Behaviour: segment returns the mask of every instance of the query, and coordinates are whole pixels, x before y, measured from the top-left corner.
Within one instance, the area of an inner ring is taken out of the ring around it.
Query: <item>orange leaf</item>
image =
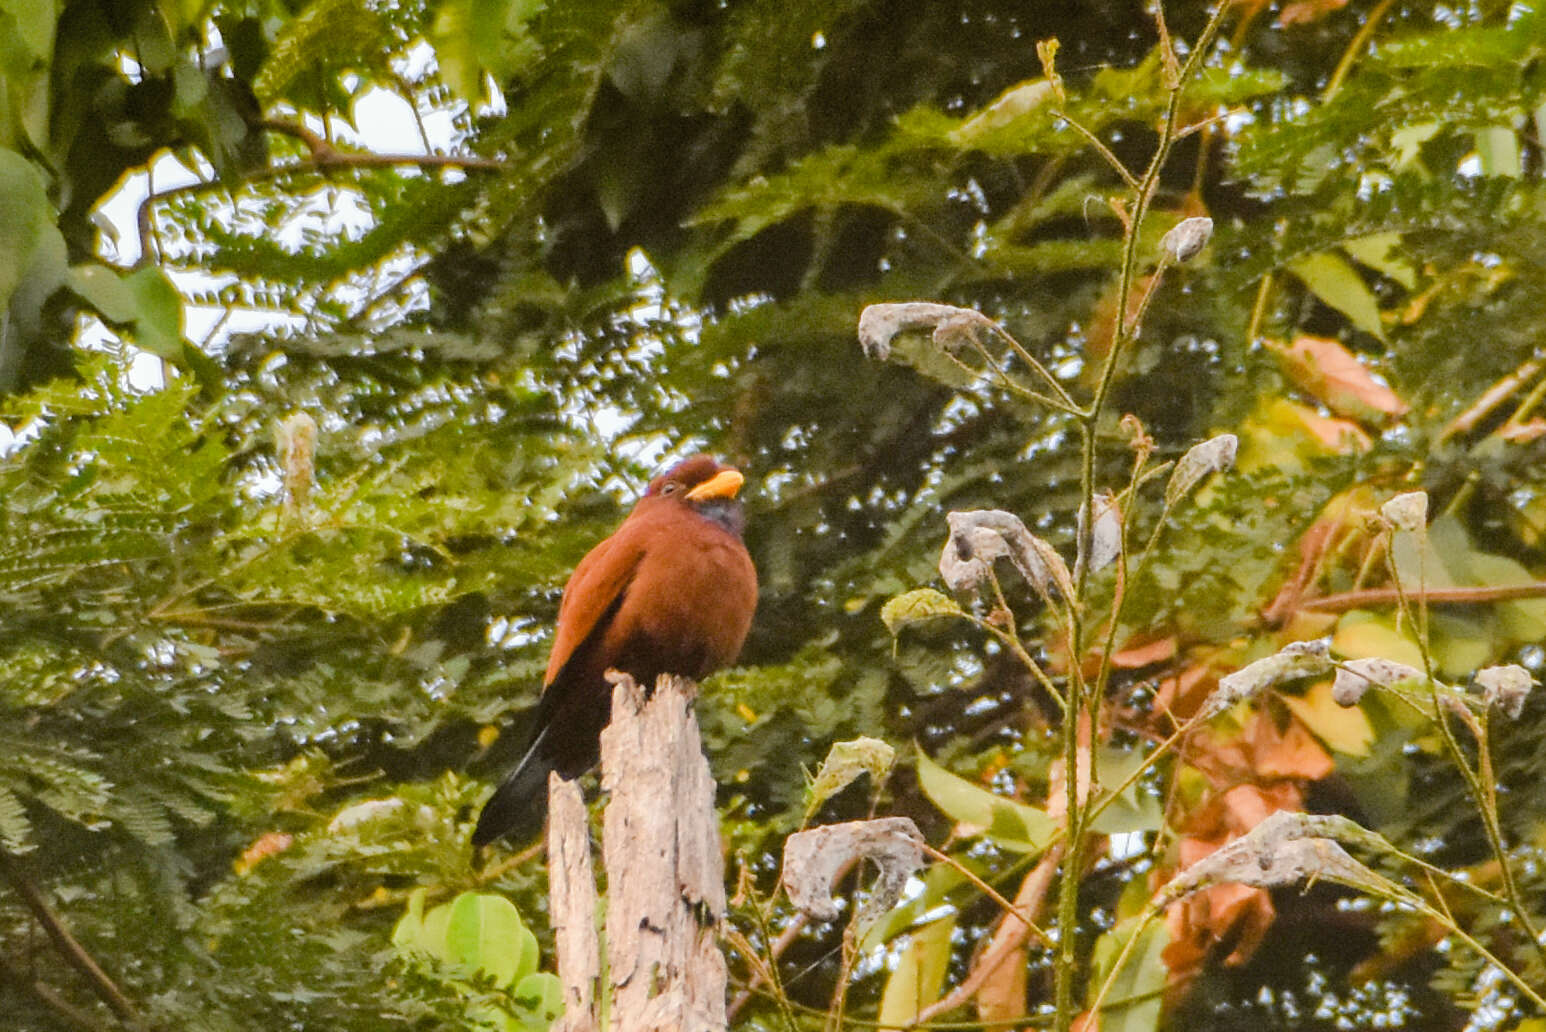
[[[253,842],[233,864],[236,874],[245,874],[265,858],[288,849],[292,843],[292,838],[288,833],[274,831],[266,833]]]
[[[1283,26],[1313,23],[1345,7],[1349,0],[1295,0],[1284,7],[1278,18],[1278,25]]]
[[[979,1019],[986,1022],[995,1022],[1012,1020],[1026,1015],[1029,967],[1026,948],[1022,946],[1007,953],[1003,959],[983,980],[976,994],[976,1006]]]
[[[1546,419],[1536,417],[1521,423],[1510,422],[1501,427],[1497,433],[1506,440],[1515,443],[1526,443],[1546,434]]]
[[[1111,656],[1112,666],[1122,669],[1136,669],[1169,659],[1176,655],[1178,643],[1176,636],[1171,636],[1153,641],[1146,644],[1130,645]]]
[[[1240,785],[1228,790],[1223,797],[1227,825],[1233,833],[1232,838],[1249,831],[1271,814],[1283,810],[1296,810],[1302,807],[1302,793],[1294,786],[1280,784],[1271,786]]]
[[[1177,676],[1166,678],[1160,683],[1153,706],[1155,713],[1167,714],[1178,723],[1190,718],[1217,685],[1217,673],[1209,663],[1201,662],[1187,668]]]
[[[1268,340],[1267,345],[1279,358],[1285,373],[1294,383],[1339,415],[1378,425],[1405,414],[1409,408],[1389,387],[1379,382],[1357,358],[1335,339],[1304,335],[1287,344]]]
[[[1076,755],[1077,796],[1081,804],[1087,800],[1090,787],[1091,754],[1090,747],[1090,721],[1087,713],[1082,713],[1079,718],[1078,735],[1079,740]],[[1058,818],[1066,815],[1068,801],[1066,767],[1061,759],[1050,764],[1048,774],[1048,791],[1045,809],[1049,817]]]
[[[1237,966],[1246,962],[1262,940],[1276,913],[1267,890],[1232,883],[1211,886],[1173,905],[1166,916],[1172,940],[1162,951],[1162,958],[1174,976],[1183,976],[1197,971],[1212,947],[1232,938],[1236,946],[1225,960],[1226,965]]]
[[[1253,742],[1254,766],[1257,774],[1268,777],[1315,780],[1328,776],[1336,766],[1327,752],[1297,718],[1290,718],[1286,727],[1279,732],[1274,721],[1268,715],[1259,713],[1256,719],[1257,733]]]

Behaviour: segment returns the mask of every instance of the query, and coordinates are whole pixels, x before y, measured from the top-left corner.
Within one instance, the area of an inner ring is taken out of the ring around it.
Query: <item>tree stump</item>
[[[559,940],[559,969],[567,1008],[564,1029],[573,1032],[599,1028],[598,1009],[608,1013],[608,1032],[722,1032],[726,1027],[727,966],[717,944],[718,925],[725,913],[724,873],[714,801],[715,785],[702,752],[699,730],[691,705],[697,686],[690,680],[664,675],[649,696],[626,675],[608,674],[614,685],[611,723],[601,736],[602,789],[608,796],[603,823],[603,858],[608,885],[606,929],[608,967],[603,1008],[586,988],[597,983],[595,933],[579,942],[582,900],[595,898],[584,815],[575,786],[556,780],[550,786],[550,890]]]
[[[554,1025],[554,1032],[598,1032],[597,988],[600,977],[600,961],[596,919],[597,894],[593,878],[587,815],[579,785],[554,772],[549,775],[549,834],[548,841],[550,894],[549,907],[555,933],[559,977],[563,987],[564,1016]]]

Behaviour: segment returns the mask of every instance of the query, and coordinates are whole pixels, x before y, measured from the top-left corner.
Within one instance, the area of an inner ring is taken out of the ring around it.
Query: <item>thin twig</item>
[[[1064,719],[1061,754],[1070,789],[1064,840],[1066,844],[1063,882],[1059,885],[1057,920],[1059,936],[1054,963],[1055,1029],[1066,1032],[1072,1027],[1075,1009],[1074,990],[1078,962],[1075,930],[1078,922],[1079,881],[1084,859],[1084,841],[1093,800],[1081,800],[1077,791],[1080,747],[1079,718],[1085,706],[1092,703],[1080,660],[1084,645],[1079,603],[1084,598],[1090,572],[1089,560],[1095,489],[1095,466],[1098,427],[1124,351],[1136,336],[1128,318],[1127,305],[1138,267],[1143,224],[1176,138],[1182,98],[1186,85],[1209,54],[1218,31],[1233,5],[1226,0],[1218,0],[1182,68],[1175,70],[1173,53],[1165,69],[1169,96],[1155,150],[1133,195],[1131,216],[1125,220],[1123,253],[1119,275],[1114,332],[1093,395],[1078,419],[1081,438],[1080,513],[1073,577],[1076,597],[1070,600],[1068,709]],[[1160,32],[1168,36],[1161,11],[1156,16]],[[1110,664],[1109,648],[1101,663]]]
[[[135,1028],[142,1027],[138,1011],[131,1000],[65,926],[62,920],[52,909],[41,891],[21,869],[14,856],[0,848],[0,870],[65,959],[85,977],[95,992],[123,1023]]]
[[[1012,903],[974,872],[946,853],[926,843],[922,843],[922,848],[925,853],[935,860],[950,866],[1001,907],[1008,914],[1014,915],[1041,944],[1050,948],[1055,945],[1049,935]]]
[[[1338,93],[1352,66],[1369,41],[1379,23],[1393,5],[1394,0],[1382,0],[1368,16],[1345,51],[1324,90],[1321,99],[1323,104],[1329,101]]]
[[[1373,606],[1396,604],[1404,597],[1433,604],[1480,604],[1546,597],[1546,581],[1534,581],[1526,584],[1453,587],[1431,587],[1423,591],[1410,591],[1403,593],[1399,588],[1383,588],[1363,589],[1337,593],[1300,601],[1299,608],[1323,612],[1341,612]]]
[[[760,978],[771,985],[791,1028],[796,1026],[790,1009],[788,995],[778,968],[778,959],[799,937],[807,925],[808,917],[800,912],[770,945],[765,970],[757,971],[748,985],[737,997],[727,1012],[727,1021],[733,1021],[758,987]],[[749,901],[763,938],[767,943],[771,927],[761,901],[757,898],[754,887],[749,894]],[[838,878],[842,877],[852,868],[851,863],[838,871]],[[760,964],[760,959],[749,953],[748,960]]]
[[[1117,172],[1129,189],[1138,190],[1139,182],[1126,167],[1095,134],[1063,110],[1059,109],[1052,112],[1054,116],[1061,119],[1089,142],[1103,158],[1111,168]]]
[[[916,1020],[920,1023],[955,1009],[973,998],[992,974],[1012,959],[1029,934],[1039,931],[1034,923],[1034,915],[1041,910],[1062,856],[1061,844],[1054,844],[1026,876],[1014,904],[1001,918],[988,946],[977,959],[964,980],[945,996],[920,1010]],[[1011,916],[1019,919],[1023,926],[1011,926]],[[1051,945],[1041,936],[1043,945]]]
[[[1542,371],[1546,366],[1541,359],[1532,357],[1526,360],[1487,389],[1470,405],[1443,428],[1438,441],[1443,442],[1455,436],[1468,432],[1496,408]],[[1517,412],[1513,419],[1521,418]]]
[[[254,184],[280,178],[345,169],[408,167],[495,170],[507,167],[505,161],[474,155],[455,155],[359,152],[342,151],[304,125],[276,120],[264,120],[262,128],[298,139],[307,147],[310,157],[297,162],[260,167],[240,174],[235,183],[218,179],[202,180],[150,193],[140,203],[137,214],[140,252],[137,268],[153,262],[149,242],[154,234],[151,213],[154,205],[172,198]]]
[[[1527,934],[1539,955],[1546,961],[1546,946],[1522,898],[1509,859],[1491,785],[1484,784],[1480,773],[1471,767],[1449,722],[1449,710],[1441,696],[1429,639],[1429,603],[1431,599],[1427,585],[1427,548],[1419,548],[1417,612],[1418,632],[1417,641],[1434,709],[1433,717],[1450,758],[1460,773],[1480,814],[1489,846],[1499,866],[1505,896],[1509,899],[1515,918]],[[1405,590],[1391,547],[1387,545],[1386,558],[1395,590],[1399,593],[1400,611],[1410,619],[1414,600]],[[1492,956],[1456,926],[1455,933],[1468,941],[1490,961]],[[1484,732],[1473,722],[1471,732],[1479,739],[1484,738]],[[1517,982],[1519,977],[1507,968],[1502,968],[1504,974]]]
[[[1048,369],[996,320],[989,320],[993,330],[1007,342],[1015,353],[1053,389],[1061,403],[1059,407],[1068,412],[1077,414],[1078,408],[1072,397]]]
[[[0,959],[0,980],[34,997],[39,1003],[65,1020],[88,1032],[110,1032],[110,1026],[98,1020],[95,1015],[73,1004],[52,986],[13,968]]]

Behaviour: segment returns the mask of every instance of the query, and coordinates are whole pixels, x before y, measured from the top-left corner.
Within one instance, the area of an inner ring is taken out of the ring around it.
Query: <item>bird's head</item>
[[[744,481],[744,476],[736,469],[721,464],[711,456],[699,454],[684,460],[653,480],[648,487],[645,498],[684,504],[739,536],[745,520],[736,495]]]

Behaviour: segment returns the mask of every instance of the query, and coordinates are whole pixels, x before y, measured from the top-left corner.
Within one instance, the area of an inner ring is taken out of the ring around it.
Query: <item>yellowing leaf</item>
[[[869,773],[873,783],[878,784],[894,762],[895,751],[889,744],[874,738],[862,736],[853,740],[835,743],[829,751],[810,787],[807,814],[812,812],[862,774]]]
[[[1266,398],[1241,429],[1242,449],[1237,467],[1244,473],[1267,467],[1295,469],[1306,460],[1330,454],[1348,454],[1370,448],[1370,437],[1352,420],[1324,416],[1305,404],[1281,397]]]
[[[952,599],[935,589],[922,588],[907,592],[888,600],[882,608],[880,616],[890,632],[894,635],[903,627],[937,617],[962,615],[961,607]]]
[[[1376,657],[1394,660],[1421,669],[1423,665],[1422,655],[1415,641],[1369,611],[1352,610],[1342,617],[1332,639],[1333,652],[1341,656],[1351,658],[1367,658]]]
[[[1300,721],[1326,746],[1338,752],[1356,756],[1366,756],[1373,741],[1373,730],[1368,718],[1359,706],[1343,707],[1335,703],[1331,695],[1331,681],[1322,681],[1313,686],[1301,696],[1285,696],[1282,700]]]
[[[955,924],[954,916],[932,922],[912,935],[910,942],[887,981],[880,1008],[879,1022],[883,1029],[901,1029],[914,1023],[923,1008],[938,998],[947,971],[950,954],[950,940]]]
[[[1023,82],[1007,90],[987,106],[963,123],[952,135],[959,146],[970,146],[986,134],[1006,128],[1024,116],[1041,108],[1055,98],[1054,85],[1045,78]]]

